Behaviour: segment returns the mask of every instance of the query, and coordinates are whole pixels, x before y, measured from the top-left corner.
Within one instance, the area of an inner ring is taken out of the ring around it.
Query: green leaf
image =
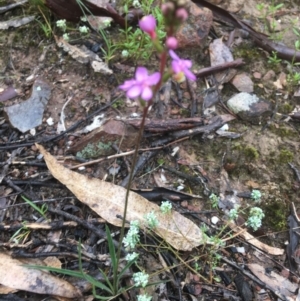
[[[34,203],[30,200],[25,197],[26,196],[21,195],[22,199],[27,203],[35,210],[42,215],[44,219],[48,219],[47,218],[44,211],[42,211],[44,210],[40,208]]]
[[[102,283],[97,280],[91,276],[87,274],[84,274],[84,279],[85,279],[89,282],[95,287],[99,288],[106,291],[107,292],[111,294],[113,294],[113,292],[109,287]],[[110,284],[109,280],[108,283],[109,284]]]
[[[117,278],[118,280],[119,281],[120,281],[122,277],[125,273],[130,267],[132,265],[135,263],[136,259],[129,261],[125,266],[119,273]]]
[[[79,278],[83,278],[84,280],[84,275],[80,272],[69,270],[62,269],[58,268],[44,266],[34,265],[23,265],[26,267],[39,270],[46,270],[51,272],[55,272],[57,273],[66,275]]]
[[[111,233],[107,225],[106,226],[106,232],[108,244],[110,256],[111,256],[111,260],[114,273],[116,270],[117,272],[118,267],[117,266],[117,261],[115,249],[112,238]]]
[[[114,290],[113,285],[109,279],[104,271],[100,268],[99,269],[99,270],[103,277],[105,282],[108,284],[111,290],[112,293]]]
[[[284,5],[285,4],[281,3],[276,6],[275,7],[276,11],[277,10],[284,6]]]

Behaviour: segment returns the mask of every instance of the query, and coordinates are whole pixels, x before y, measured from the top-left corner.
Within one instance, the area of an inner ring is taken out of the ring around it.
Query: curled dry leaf
[[[282,255],[284,254],[284,250],[276,247],[269,246],[264,243],[260,241],[249,233],[245,231],[246,230],[242,228],[235,225],[237,224],[233,223],[229,223],[230,228],[235,232],[240,234],[239,235],[239,236],[244,238],[247,242],[262,250],[268,254],[277,256]]]
[[[267,274],[265,268],[262,264],[256,264],[252,263],[254,264],[248,264],[247,266],[250,270],[257,278],[263,282],[273,290],[281,295],[285,297],[291,297],[295,296],[295,293],[298,288],[297,284],[291,282],[287,279],[273,271],[270,272],[270,274]]]
[[[126,189],[120,186],[94,178],[90,178],[72,171],[64,167],[40,145],[36,145],[39,150],[44,156],[45,161],[52,175],[69,189],[82,202],[88,206],[108,222],[116,226],[121,226],[122,221],[118,216],[123,216]],[[159,224],[154,230],[155,233],[164,239],[175,248],[179,250],[190,250],[202,243],[202,235],[201,231],[197,225],[177,212],[173,212],[166,215],[161,213],[159,206],[150,202],[146,199],[134,192],[130,192],[128,203],[128,210],[126,218],[127,221],[139,220],[142,224],[145,214],[153,211],[157,217]]]
[[[36,293],[41,294],[54,295],[74,299],[80,297],[81,295],[80,291],[75,287],[66,281],[57,277],[55,277],[46,272],[39,270],[33,269],[23,266],[24,262],[14,259],[9,255],[1,252],[0,257],[0,284],[14,289],[22,290]]]

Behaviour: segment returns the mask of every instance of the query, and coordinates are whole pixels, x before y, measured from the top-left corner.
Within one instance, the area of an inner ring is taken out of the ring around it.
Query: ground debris
[[[4,30],[9,28],[12,27],[19,27],[23,25],[25,25],[31,22],[35,19],[35,16],[27,16],[29,17],[25,17],[12,20],[4,21],[0,22],[0,30]]]
[[[72,285],[66,281],[57,277],[51,275],[43,271],[30,268],[23,265],[33,263],[29,261],[26,262],[11,258],[11,256],[2,252],[0,255],[0,281],[1,285],[7,286],[11,288],[33,292],[43,294],[55,295],[68,298],[77,298],[81,296],[80,291]]]

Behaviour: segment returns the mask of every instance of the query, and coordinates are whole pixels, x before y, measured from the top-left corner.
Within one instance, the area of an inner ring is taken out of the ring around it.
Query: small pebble
[[[213,224],[217,224],[219,222],[219,218],[217,216],[213,216],[211,219],[211,221]]]
[[[261,79],[262,77],[261,73],[257,72],[254,72],[253,75],[254,78],[257,79]]]
[[[188,202],[186,201],[182,201],[181,204],[182,207],[185,208],[188,206]]]
[[[63,149],[59,149],[57,153],[57,155],[62,156],[64,154],[64,150]]]

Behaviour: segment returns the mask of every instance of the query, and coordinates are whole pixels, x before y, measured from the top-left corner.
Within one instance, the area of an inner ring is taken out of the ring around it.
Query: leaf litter
[[[63,184],[82,202],[88,206],[108,222],[119,227],[123,224],[120,216],[123,215],[126,191],[123,187],[111,183],[96,179],[90,178],[70,170],[64,167],[40,145],[36,146],[42,154],[49,169],[53,176]],[[130,191],[128,202],[128,210],[126,218],[129,222],[137,220],[143,224],[145,215],[150,212],[154,212],[158,220],[158,226],[152,230],[176,249],[181,250],[191,250],[195,247],[201,245],[203,241],[202,233],[198,226],[188,219],[175,211],[168,215],[162,214],[159,206],[150,202],[138,194]]]
[[[7,254],[1,251],[0,256],[0,284],[14,289],[20,290],[24,290],[30,292],[34,292],[40,294],[47,294],[55,296],[59,296],[72,299],[77,298],[81,296],[81,292],[75,287],[66,281],[60,278],[53,276],[46,272],[39,270],[29,268],[23,265],[33,263],[28,261],[21,261],[17,259],[13,259],[10,254]]]

